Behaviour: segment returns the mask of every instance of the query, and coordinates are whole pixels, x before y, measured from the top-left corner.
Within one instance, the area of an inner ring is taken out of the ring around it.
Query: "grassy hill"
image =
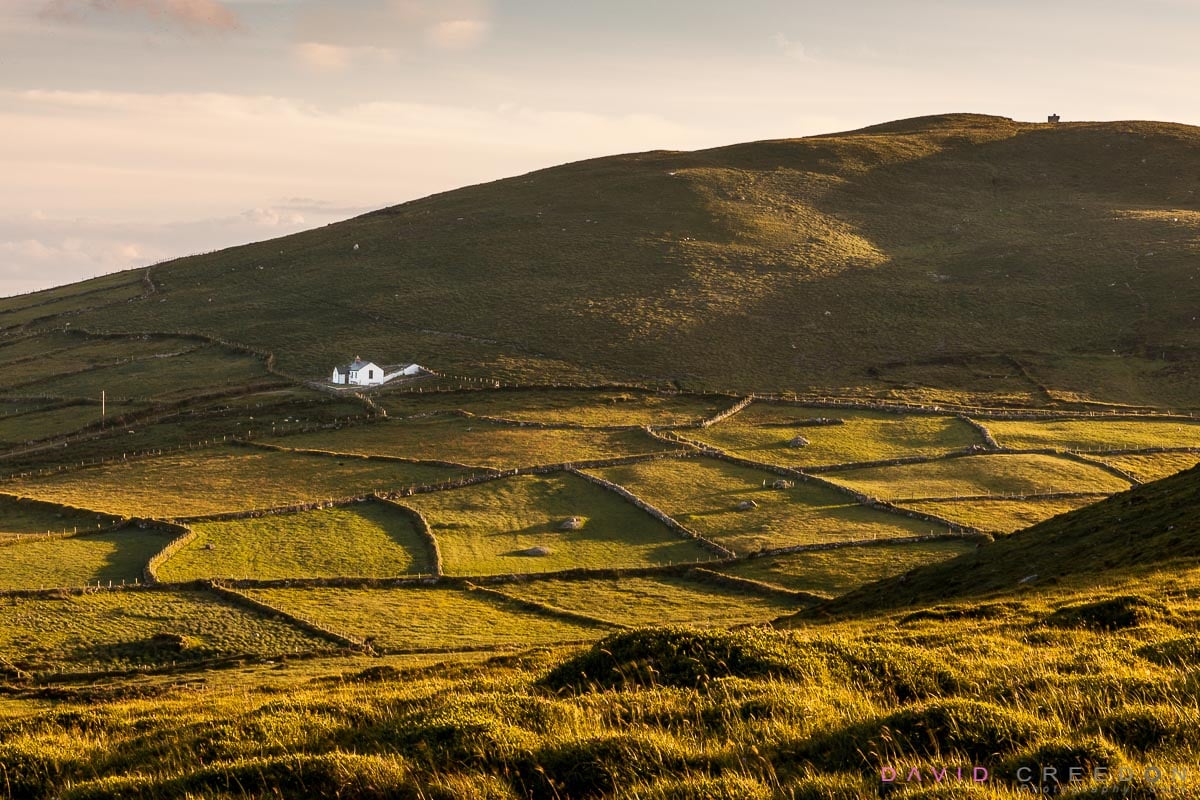
[[[847,133],[745,144],[697,152],[652,152],[591,160],[441,194],[286,238],[172,261],[144,273],[132,272],[0,301],[0,342],[42,328],[200,333],[274,353],[284,372],[314,379],[356,351],[382,362],[415,360],[446,374],[492,377],[512,382],[621,381],[741,390],[804,390],[944,399],[962,393],[1039,404],[1088,400],[1171,407],[1196,406],[1200,253],[1200,129],[1153,122],[1025,124],[997,117],[959,114],[899,121]]]
[[[1176,475],[1111,497],[1105,501],[1053,518],[950,560],[925,566],[861,587],[825,605],[816,614],[874,612],[888,609],[969,600],[985,595],[1034,592],[1062,582],[1075,587],[1099,586],[1119,580],[1130,570],[1170,570],[1170,565],[1200,558],[1200,521],[1195,514],[1200,502],[1200,467]]]

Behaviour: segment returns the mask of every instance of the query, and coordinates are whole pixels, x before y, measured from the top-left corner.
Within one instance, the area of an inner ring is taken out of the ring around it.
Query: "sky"
[[[1200,124],[1194,89],[1200,82],[1200,0],[585,0],[0,0],[0,297],[302,230],[435,193],[589,157],[655,149],[685,150],[830,132],[929,113],[976,112],[1036,121],[1058,112],[1067,120],[1151,119]]]

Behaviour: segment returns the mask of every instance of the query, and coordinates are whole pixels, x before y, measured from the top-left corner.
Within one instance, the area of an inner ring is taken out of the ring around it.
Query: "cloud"
[[[341,72],[353,66],[364,63],[379,64],[389,64],[395,62],[396,54],[392,49],[369,46],[343,46],[326,42],[306,41],[293,46],[293,53],[300,62],[311,69],[322,72]]]
[[[782,33],[777,33],[772,36],[772,41],[780,53],[786,57],[794,60],[807,62],[815,60],[808,53],[803,44],[794,41]]]
[[[294,46],[294,52],[301,62],[314,69],[321,71],[342,71],[350,64],[350,52],[348,48],[330,44],[317,42],[304,42]]]
[[[487,21],[480,19],[455,19],[439,22],[428,28],[426,34],[428,41],[438,47],[449,50],[460,50],[469,49],[477,46],[485,40],[490,30],[490,25]]]
[[[87,12],[102,12],[144,16],[152,20],[178,26],[191,32],[228,32],[240,27],[240,20],[233,10],[218,0],[48,0],[38,14],[42,18],[56,21],[77,23],[84,22]]]

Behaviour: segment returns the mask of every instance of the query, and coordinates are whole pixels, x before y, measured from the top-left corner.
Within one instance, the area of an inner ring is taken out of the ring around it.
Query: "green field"
[[[740,554],[767,549],[828,542],[919,535],[942,531],[929,523],[866,508],[840,492],[816,484],[800,483],[789,489],[769,488],[779,475],[710,459],[684,459],[655,461],[594,471],[599,475],[626,488],[686,526]],[[758,507],[748,511],[737,511],[738,504],[747,501],[755,502]]]
[[[716,556],[691,540],[684,539],[615,494],[569,474],[548,476],[521,476],[450,491],[412,496],[404,501],[424,513],[440,546],[445,573],[452,575],[517,574],[583,568],[637,567],[706,561]],[[580,530],[560,530],[561,524],[573,517],[585,520]],[[528,555],[523,552],[540,547],[548,549],[546,555]]]
[[[40,318],[91,307],[116,303],[140,296],[144,291],[142,284],[136,280],[129,282],[131,275],[127,273],[120,278],[127,283],[87,293],[81,296],[75,295],[69,290],[58,292],[61,296],[57,298],[45,295],[36,295],[30,298],[30,302],[20,306],[16,304],[20,300],[14,297],[11,309],[0,310],[0,328],[13,327],[26,324]],[[88,288],[97,288],[94,283]]]
[[[347,453],[397,456],[416,459],[440,460],[498,469],[601,459],[663,451],[670,448],[639,431],[620,432],[524,428],[504,426],[454,417],[436,417],[416,420],[394,420],[333,431],[284,437],[277,440],[278,444],[293,448],[327,450]]]
[[[894,500],[989,495],[1021,495],[1066,492],[1118,492],[1130,488],[1128,483],[1099,468],[1055,456],[998,454],[966,457],[916,464],[843,471],[829,474],[825,477],[871,496]]]
[[[392,490],[442,481],[459,475],[454,469],[350,458],[346,459],[229,447],[216,447],[70,471],[45,477],[21,479],[0,484],[0,488],[43,500],[91,507],[111,513],[166,518],[194,516],[273,507],[320,500],[364,495],[376,490]]]
[[[164,337],[121,337],[97,339],[87,339],[80,336],[66,338],[61,348],[28,354],[23,361],[6,367],[0,387],[19,386],[15,393],[38,392],[36,388],[24,389],[25,385],[53,376],[62,376],[98,366],[136,358],[169,357],[197,349],[201,344],[193,340]],[[4,362],[6,355],[13,359],[23,351],[15,346],[10,354],[7,348],[0,348],[0,362]],[[55,392],[43,389],[51,394]]]
[[[103,390],[111,399],[142,398],[162,400],[225,389],[271,378],[261,360],[255,357],[231,352],[216,346],[199,347],[180,355],[162,358],[150,357],[115,366],[102,367],[70,375],[58,376],[24,386],[19,390],[24,394],[45,394],[53,396],[98,398]]]
[[[904,573],[910,569],[944,560],[975,549],[975,542],[951,540],[909,544],[853,547],[751,559],[717,568],[720,573],[763,582],[792,590],[827,596],[835,596],[875,580]]]
[[[1010,500],[971,500],[967,501],[903,502],[903,507],[937,516],[991,533],[1010,533],[1033,525],[1060,514],[1077,509],[1098,501],[1099,497],[1092,498],[1035,500],[1030,501]]]
[[[7,417],[0,417],[0,442],[15,446],[28,442],[69,434],[86,426],[100,423],[102,419],[100,406],[98,402],[94,404],[71,405]],[[146,407],[138,404],[112,402],[106,408],[107,419],[111,422],[113,418]]]
[[[142,579],[145,564],[170,541],[170,537],[153,530],[126,529],[118,531],[64,539],[30,540],[0,548],[0,591],[65,587],[79,587],[98,583],[133,583]]]
[[[1163,479],[1194,466],[1200,462],[1200,453],[1162,453],[1150,455],[1125,455],[1121,456],[1105,455],[1101,460],[1125,471],[1144,482]]]
[[[606,629],[527,612],[514,604],[466,590],[416,588],[372,589],[316,588],[312,589],[278,589],[245,591],[252,597],[289,613],[311,620],[343,635],[355,638],[373,637],[377,647],[386,650],[444,650],[517,646],[592,639],[603,635]]]
[[[377,399],[393,418],[437,410],[463,410],[476,415],[533,422],[597,427],[635,425],[680,425],[698,422],[715,414],[733,403],[728,399],[629,391],[597,391],[510,390],[431,393],[385,391]]]
[[[765,622],[796,610],[800,603],[781,596],[745,592],[683,578],[631,578],[572,580],[543,580],[500,587],[506,594],[629,626],[686,624],[704,627],[725,627],[736,624]]]
[[[158,578],[165,582],[182,582],[206,578],[261,579],[337,577],[387,577],[421,573],[429,576],[434,570],[427,545],[417,531],[412,518],[381,503],[362,503],[347,507],[230,521],[192,523],[198,536],[158,569]]]
[[[1200,423],[1146,420],[1082,420],[1024,421],[983,420],[984,424],[1002,446],[1018,449],[1050,448],[1083,451],[1135,449],[1159,447],[1200,447]]]
[[[891,414],[887,413],[761,404],[753,404],[739,414],[702,431],[685,431],[685,435],[752,460],[788,466],[811,466],[874,461],[916,455],[937,455],[981,443],[980,435],[966,423],[954,417]],[[795,420],[800,421],[814,418],[844,419],[844,425],[791,427],[781,424]],[[809,440],[808,446],[794,447],[789,444],[797,435]]]
[[[62,533],[93,530],[113,524],[117,521],[114,517],[77,508],[63,508],[38,502],[32,499],[0,494],[0,536],[32,535],[51,533]]]
[[[254,615],[201,592],[122,591],[53,598],[9,598],[0,604],[0,659],[30,672],[86,667],[125,668],[242,654],[271,655],[331,648],[329,643],[306,634],[288,624]],[[173,634],[184,637],[184,648],[174,650],[156,645],[152,638],[157,634]]]

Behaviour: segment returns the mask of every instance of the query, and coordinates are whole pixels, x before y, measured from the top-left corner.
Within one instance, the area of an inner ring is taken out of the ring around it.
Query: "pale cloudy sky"
[[[1157,119],[1200,124],[1194,89],[1200,82],[1200,0],[369,0],[0,0],[0,296],[307,228],[443,190],[587,157],[646,149],[684,149],[827,132],[928,113],[971,111],[1035,120],[1055,110],[1069,119]]]

